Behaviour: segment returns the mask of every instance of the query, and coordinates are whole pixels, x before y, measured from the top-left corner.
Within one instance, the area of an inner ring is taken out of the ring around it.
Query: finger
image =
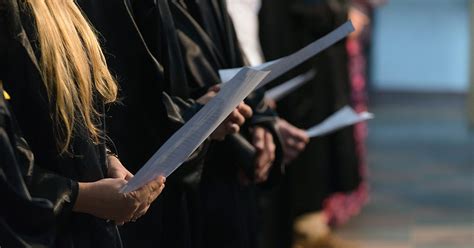
[[[272,163],[267,163],[259,172],[257,176],[256,175],[257,181],[258,182],[265,182],[268,177],[269,172],[272,165]]]
[[[210,91],[215,92],[216,92],[216,93],[220,91],[221,88],[220,85],[215,85],[213,86],[208,89],[208,92],[212,92]]]
[[[256,127],[254,130],[253,135],[253,144],[257,151],[263,151],[265,147],[264,140],[264,134],[265,130],[264,129],[260,127]]]
[[[134,175],[132,173],[128,172],[127,172],[125,176],[125,180],[128,181],[134,177]]]
[[[166,178],[162,176],[160,176],[155,180],[156,184],[154,184],[152,189],[151,190],[150,195],[147,202],[148,205],[152,203],[162,192],[165,186]]]
[[[266,150],[269,155],[270,162],[273,162],[275,158],[275,151],[276,147],[274,143],[272,134],[270,132],[266,132],[265,134],[265,138]]]
[[[295,139],[299,141],[307,143],[308,141],[309,143],[309,138],[307,134],[304,130],[298,128],[288,123],[287,122],[288,126],[288,130],[291,136]]]
[[[237,108],[240,113],[246,118],[248,118],[252,117],[253,113],[252,109],[251,108],[251,107],[244,103],[241,103]]]
[[[306,132],[300,129],[295,129],[295,135],[294,135],[298,140],[302,142],[307,143],[309,142],[309,138]]]
[[[306,143],[302,142],[300,142],[296,144],[296,147],[298,151],[303,151],[305,149],[306,145]]]
[[[240,130],[240,126],[234,123],[230,122],[228,123],[227,124],[226,129],[228,134],[238,133]]]
[[[258,175],[265,165],[269,160],[268,153],[264,152],[261,152],[257,153],[255,168],[256,169],[255,174]]]
[[[243,124],[244,124],[245,120],[245,117],[243,115],[242,116],[238,110],[234,110],[230,115],[230,117],[229,115],[231,121],[239,125],[239,126]]]
[[[147,183],[147,184],[133,192],[129,193],[139,202],[143,202],[143,200],[147,200],[149,195],[151,195],[154,191],[159,189],[160,187],[160,182],[161,182],[159,177],[158,177],[153,180]]]
[[[161,184],[160,185],[159,189],[153,192],[152,197],[149,201],[148,204],[151,204],[162,192],[165,187],[165,184],[163,183]]]
[[[132,221],[135,220],[135,221],[147,213],[148,210],[150,205],[145,206],[144,208],[140,209],[140,211],[135,212],[133,218],[132,216]]]
[[[159,180],[162,185],[163,183],[163,188],[164,186],[164,185],[166,182],[166,177],[162,176],[158,176],[158,180]]]
[[[163,184],[162,181],[162,179],[157,177],[157,178],[150,183],[149,184],[149,195],[153,195],[157,192],[161,192],[160,189]]]
[[[270,162],[266,164],[265,165],[262,169],[259,174],[259,177],[263,179],[264,177],[265,179],[265,175],[267,175],[271,167],[272,163],[273,162]]]

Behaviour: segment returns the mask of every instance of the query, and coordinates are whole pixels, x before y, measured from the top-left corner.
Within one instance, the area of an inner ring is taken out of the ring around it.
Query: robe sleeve
[[[11,60],[24,59],[24,56],[15,56],[7,50],[16,50],[15,45],[17,41],[13,39],[11,26],[20,20],[13,18],[6,19],[8,15],[3,12],[0,16],[0,79],[5,79],[0,87],[1,97],[0,111],[2,124],[0,134],[1,143],[0,147],[1,185],[2,194],[12,201],[2,199],[2,213],[7,215],[2,217],[3,231],[8,230],[11,234],[16,232],[35,242],[37,237],[43,241],[42,235],[57,227],[62,223],[67,222],[78,194],[78,183],[69,179],[35,166],[34,157],[16,122],[13,114],[10,110],[10,103],[5,100],[3,86],[10,86],[10,88],[22,88],[15,84],[21,81],[13,82],[15,77],[10,74],[10,70],[5,69]],[[12,204],[3,204],[8,202]]]

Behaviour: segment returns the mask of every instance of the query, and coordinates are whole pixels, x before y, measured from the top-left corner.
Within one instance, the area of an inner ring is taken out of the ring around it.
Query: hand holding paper
[[[125,193],[133,191],[160,175],[167,177],[183,163],[204,141],[217,127],[237,106],[244,99],[248,96],[263,79],[267,76],[269,72],[258,71],[248,68],[244,68],[228,83],[222,86],[218,94],[214,97],[182,127],[166,141],[164,145],[159,149],[125,186],[121,191]]]
[[[347,126],[351,125],[368,120],[374,118],[373,114],[367,112],[359,113],[361,114],[356,113],[353,109],[348,106],[345,106],[334,114],[325,120],[321,123],[311,128],[306,131],[310,138],[324,135],[332,132]]]

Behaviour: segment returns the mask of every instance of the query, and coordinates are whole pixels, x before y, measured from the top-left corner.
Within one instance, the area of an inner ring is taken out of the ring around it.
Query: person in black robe
[[[22,149],[25,155],[15,154],[26,159],[21,163],[31,163],[25,168],[17,168],[20,172],[4,171],[9,175],[24,176],[27,189],[17,184],[13,197],[19,197],[11,203],[20,201],[25,204],[11,213],[12,207],[2,202],[2,231],[7,230],[10,234],[20,228],[28,221],[35,220],[31,225],[34,229],[23,229],[25,237],[48,247],[121,247],[121,241],[114,221],[125,222],[129,214],[144,214],[149,205],[149,200],[155,199],[164,185],[158,179],[129,194],[119,194],[119,187],[125,180],[114,173],[128,173],[117,160],[106,154],[105,140],[101,139],[96,144],[84,126],[75,124],[74,133],[67,153],[60,153],[52,108],[41,74],[38,59],[41,55],[35,23],[30,9],[24,6],[25,1],[9,0],[1,0],[0,5],[0,79],[11,98],[9,104],[18,122],[18,128],[30,145],[31,153],[19,146],[15,149]],[[2,154],[2,170],[12,169],[13,164],[4,164],[9,158],[6,154]],[[97,129],[104,131],[103,121],[98,120]],[[19,178],[11,177],[7,183],[20,182]],[[103,112],[103,102],[97,101],[99,112]],[[32,213],[41,214],[30,219],[25,219]],[[33,153],[35,169],[31,171],[32,159]],[[6,184],[1,190],[11,191]],[[11,219],[20,215],[24,218]],[[7,225],[12,225],[7,229],[3,229]],[[40,235],[42,240],[35,240]],[[115,178],[103,179],[110,176]],[[49,235],[51,229],[53,234]]]
[[[33,155],[25,140],[22,137],[17,124],[9,109],[5,96],[8,96],[3,90],[2,82],[0,80],[0,194],[2,197],[2,204],[0,204],[0,246],[5,247],[48,247],[52,245],[54,240],[54,212],[52,203],[45,199],[32,197],[27,186],[32,177],[33,172],[35,171]],[[0,43],[0,47],[6,45]]]
[[[279,135],[275,126],[276,115],[263,103],[263,91],[258,91],[247,99],[247,103],[253,107],[254,115],[246,129],[240,134],[227,137],[223,142],[216,142],[211,145],[209,153],[206,157],[199,198],[202,202],[201,227],[195,235],[198,239],[196,247],[255,247],[257,228],[256,195],[255,179],[260,182],[264,182],[269,175],[266,185],[276,182],[281,172],[282,150],[279,140]],[[176,54],[162,53],[156,51],[157,56],[161,56],[163,61],[167,61],[175,66],[182,65],[178,70],[174,70],[169,77],[180,77],[175,72],[186,71],[187,92],[175,92],[175,94],[186,94],[192,97],[197,97],[213,85],[220,83],[218,69],[240,67],[246,64],[241,52],[231,23],[223,3],[213,2],[217,8],[212,10],[209,16],[210,22],[219,26],[207,27],[204,22],[205,10],[198,2],[190,1],[158,1],[156,5],[159,19],[150,14],[147,19],[145,15],[137,15],[139,26],[146,40],[157,48],[162,47],[161,51],[167,51],[172,50],[181,52],[181,58],[170,57]],[[269,156],[270,166],[263,170],[255,167],[256,161],[262,158],[265,152],[257,151],[259,156],[255,157],[255,147],[248,140],[251,136],[251,128],[259,128],[264,126],[270,137],[275,140],[277,153]],[[156,39],[158,30],[167,31],[161,39]],[[270,174],[268,171],[273,161],[274,163]],[[168,30],[175,31],[173,37]],[[154,21],[156,23],[154,27],[149,24]],[[168,88],[173,91],[174,86]],[[181,89],[183,85],[175,88]]]
[[[159,52],[169,53],[171,58],[178,58],[172,49],[160,50],[156,43],[145,42],[139,29],[143,17],[149,16],[158,17],[151,11],[156,11],[154,1],[88,0],[79,0],[80,6],[103,38],[103,44],[106,52],[108,65],[117,77],[121,88],[122,104],[110,108],[108,112],[109,118],[107,122],[109,135],[114,141],[117,152],[131,171],[135,172],[146,162],[168,137],[201,108],[200,100],[204,98],[190,99],[185,93],[188,86],[181,84],[184,73],[168,73],[175,70],[174,63],[161,64],[163,57],[159,56]],[[192,157],[167,179],[167,187],[163,194],[152,207],[148,215],[120,229],[125,247],[192,247],[194,240],[191,229],[197,229],[195,218],[200,215],[195,192],[199,183],[202,169],[202,158],[206,151],[207,144],[203,144]],[[220,128],[240,122],[230,117]],[[166,33],[157,32],[153,39],[166,35]],[[153,18],[147,25],[154,25]]]
[[[267,247],[290,247],[293,237],[293,223],[299,217],[309,213],[319,212],[324,209],[324,200],[334,192],[350,192],[358,186],[360,179],[352,126],[332,134],[317,138],[311,141],[304,152],[289,166],[285,179],[285,183],[273,205],[279,208],[274,215],[277,223],[270,227],[277,230],[270,231],[271,235],[264,238],[269,241]],[[266,59],[271,60],[291,53],[328,33],[340,25],[347,21],[347,1],[335,0],[293,1],[275,0],[269,1],[263,0],[260,16],[260,32],[263,51]],[[348,75],[348,63],[344,39],[323,52],[300,68],[302,72],[314,67],[318,72],[314,80],[306,84],[294,93],[279,102],[277,109],[278,113],[290,122],[301,128],[307,128],[320,122],[345,105],[350,104],[350,87]]]

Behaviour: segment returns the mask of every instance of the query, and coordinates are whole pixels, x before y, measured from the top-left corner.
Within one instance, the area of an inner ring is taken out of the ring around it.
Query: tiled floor
[[[343,238],[354,241],[362,248],[474,248],[474,130],[469,131],[466,118],[465,100],[462,96],[430,95],[385,95],[377,95],[372,99],[373,105],[371,109],[376,114],[376,119],[369,123],[369,137],[368,141],[371,191],[371,201],[361,214],[336,232]]]

